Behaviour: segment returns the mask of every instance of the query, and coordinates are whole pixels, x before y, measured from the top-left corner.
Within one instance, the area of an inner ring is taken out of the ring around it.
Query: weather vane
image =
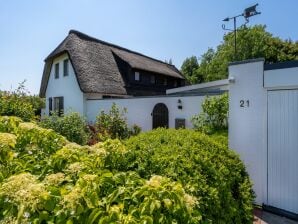
[[[234,33],[234,52],[235,50],[234,56],[234,60],[237,60],[237,31],[236,20],[237,18],[242,16],[244,17],[246,21],[244,25],[248,23],[249,22],[249,18],[256,15],[261,14],[261,12],[258,12],[256,9],[256,7],[259,5],[257,4],[254,5],[245,9],[243,13],[236,16],[230,17],[226,17],[228,18],[223,19],[223,22],[228,22],[231,20],[233,20],[234,24],[234,29],[229,29],[225,27],[225,24],[222,24],[223,31],[224,30],[233,31]]]

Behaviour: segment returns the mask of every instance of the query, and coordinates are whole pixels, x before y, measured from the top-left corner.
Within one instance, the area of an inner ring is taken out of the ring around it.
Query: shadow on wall
[[[284,217],[280,216],[267,212],[266,212],[258,208],[254,210],[254,220],[253,224],[298,224],[298,222],[293,220],[288,219]]]

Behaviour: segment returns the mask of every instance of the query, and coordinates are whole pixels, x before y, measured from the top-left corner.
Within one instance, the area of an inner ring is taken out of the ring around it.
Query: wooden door
[[[168,125],[169,117],[168,119],[169,115],[168,109],[166,105],[162,103],[159,103],[155,105],[152,113],[153,127],[153,129],[160,127],[168,128],[169,124]]]

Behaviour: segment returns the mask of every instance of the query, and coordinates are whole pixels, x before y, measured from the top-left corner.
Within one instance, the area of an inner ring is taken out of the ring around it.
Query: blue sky
[[[265,0],[254,1],[250,0],[204,0],[124,0],[47,0],[42,1],[32,0],[21,1],[23,0],[0,1],[0,89],[8,90],[17,87],[18,83],[26,79],[26,87],[33,93],[38,93],[45,58],[65,37],[70,29],[75,29],[100,39],[140,52],[149,56],[163,60],[172,58],[173,63],[179,68],[185,58],[193,55],[200,56],[210,47],[215,47],[221,42],[224,32],[221,28],[223,18],[241,13],[244,8],[257,3],[262,14],[251,18],[250,25],[259,24],[267,24],[267,30],[276,36],[298,40],[298,24],[297,20],[298,10],[298,0],[292,0],[275,1]],[[244,21],[239,20],[239,24]]]

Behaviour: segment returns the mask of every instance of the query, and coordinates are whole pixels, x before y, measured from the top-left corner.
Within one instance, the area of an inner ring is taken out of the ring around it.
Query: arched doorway
[[[169,118],[168,120],[169,114],[168,109],[166,105],[162,103],[159,103],[155,105],[153,109],[152,116],[153,125],[152,128],[154,129],[160,127],[168,128],[169,124],[168,123]]]

